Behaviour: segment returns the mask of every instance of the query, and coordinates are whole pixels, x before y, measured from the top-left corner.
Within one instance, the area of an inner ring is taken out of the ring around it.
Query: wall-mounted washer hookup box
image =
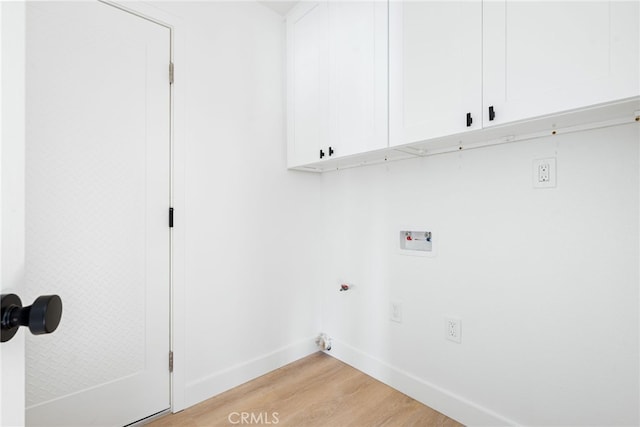
[[[409,255],[423,255],[432,254],[433,250],[433,239],[432,232],[427,230],[417,230],[401,230],[399,233],[399,238],[400,252]]]

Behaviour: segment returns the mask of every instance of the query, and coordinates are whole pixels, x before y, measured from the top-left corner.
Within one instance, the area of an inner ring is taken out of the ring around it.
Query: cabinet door
[[[292,167],[319,161],[319,151],[328,141],[328,84],[327,49],[327,6],[325,2],[313,3],[302,2],[287,16],[287,110],[288,166]]]
[[[419,1],[391,2],[389,10],[390,92],[390,145],[394,146],[481,128],[482,82],[481,74],[482,68],[482,10],[481,1]],[[467,113],[473,122],[467,127]]]
[[[484,56],[484,107],[485,126],[518,120],[639,95],[639,1],[546,1],[496,0],[485,3],[483,12],[484,26],[483,44]],[[495,120],[489,121],[488,106],[494,106]]]
[[[388,2],[339,1],[328,3],[329,23],[329,144],[333,150],[333,157],[365,152],[378,149],[386,148],[388,144],[388,86],[388,51],[387,47],[388,35]]]

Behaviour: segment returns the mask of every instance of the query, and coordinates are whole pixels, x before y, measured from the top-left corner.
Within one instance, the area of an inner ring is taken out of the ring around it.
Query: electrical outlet
[[[457,343],[461,343],[461,319],[456,318],[446,317],[445,320],[445,338],[449,340]]]
[[[549,181],[550,179],[550,167],[548,163],[540,163],[538,166],[538,182],[541,183],[545,183]]]
[[[397,301],[392,301],[390,304],[390,320],[398,323],[402,323],[402,303]]]
[[[533,161],[533,188],[551,188],[556,187],[556,158],[547,158],[545,159],[538,159]]]

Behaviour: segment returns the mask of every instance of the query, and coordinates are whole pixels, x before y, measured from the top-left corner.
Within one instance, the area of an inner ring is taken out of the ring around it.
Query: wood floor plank
[[[263,425],[290,427],[332,427],[337,426],[369,427],[395,427],[414,426],[459,427],[461,424],[326,354],[318,352],[212,398],[177,414],[166,416],[150,423],[149,427],[203,427]]]

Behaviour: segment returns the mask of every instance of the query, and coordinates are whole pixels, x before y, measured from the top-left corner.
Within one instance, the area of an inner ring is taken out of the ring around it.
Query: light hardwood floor
[[[200,427],[262,425],[295,427],[308,426],[336,427],[343,426],[365,427],[372,426],[434,426],[457,427],[461,424],[395,390],[326,354],[319,352],[228,391],[179,413],[160,418],[148,425],[155,427],[177,426]]]

